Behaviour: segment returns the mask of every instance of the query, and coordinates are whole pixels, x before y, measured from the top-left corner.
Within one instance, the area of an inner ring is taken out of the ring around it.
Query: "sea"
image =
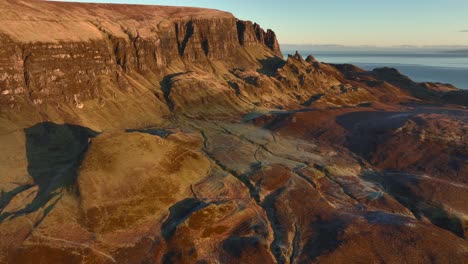
[[[303,57],[312,54],[319,61],[329,63],[348,63],[356,65],[366,70],[370,70],[381,67],[390,67],[395,68],[405,75],[418,82],[432,82],[449,83],[461,89],[468,89],[468,47],[458,48],[441,47],[431,48],[417,48],[413,47],[403,48],[348,47],[325,46],[315,47],[288,46],[282,47],[284,55],[293,54],[298,50]]]

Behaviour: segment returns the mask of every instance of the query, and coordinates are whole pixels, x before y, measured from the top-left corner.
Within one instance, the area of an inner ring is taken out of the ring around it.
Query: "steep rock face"
[[[142,86],[148,86],[143,77],[151,82],[156,79],[161,79],[167,74],[199,68],[209,68],[214,61],[222,61],[221,65],[212,68],[218,71],[222,71],[235,65],[253,65],[257,64],[243,47],[256,48],[266,53],[281,55],[276,38],[272,32],[266,34],[257,25],[251,35],[261,34],[269,37],[255,38],[255,42],[244,43],[239,42],[238,24],[243,22],[236,20],[231,14],[219,11],[192,8],[128,6],[95,5],[95,10],[84,5],[69,3],[53,3],[30,1],[2,1],[0,8],[7,15],[0,29],[0,39],[2,43],[0,87],[0,100],[12,108],[21,107],[22,100],[29,100],[35,105],[52,102],[56,104],[66,103],[75,105],[79,109],[87,107],[83,102],[95,99],[102,101],[112,97],[116,91],[131,92]],[[158,100],[162,95],[157,83],[151,88],[157,97],[154,102],[164,108],[165,103]],[[68,19],[73,19],[76,23],[70,24]]]
[[[277,55],[281,57],[283,56],[281,52],[279,44],[276,35],[273,31],[269,29],[265,32],[265,31],[261,26],[256,23],[252,23],[251,21],[243,21],[237,20],[237,28],[239,41],[241,45],[245,45],[250,46],[258,45],[258,43],[266,45],[269,48]]]
[[[175,26],[175,30],[177,42],[177,46],[179,50],[179,54],[184,57],[189,61],[199,61],[204,58],[219,60],[222,59],[227,59],[233,56],[240,47],[238,40],[237,42],[236,25],[236,19],[232,18],[205,20],[207,19],[193,20],[185,22],[178,22]]]

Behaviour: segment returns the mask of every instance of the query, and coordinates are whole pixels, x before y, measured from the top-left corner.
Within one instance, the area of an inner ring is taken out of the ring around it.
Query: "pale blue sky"
[[[265,28],[272,28],[277,34],[281,44],[326,44],[391,46],[398,45],[468,45],[468,32],[461,31],[468,31],[468,0],[393,0],[389,1],[379,0],[234,0],[94,0],[84,0],[81,2],[102,2],[171,5],[206,7],[224,10],[231,12],[238,18],[257,22]]]

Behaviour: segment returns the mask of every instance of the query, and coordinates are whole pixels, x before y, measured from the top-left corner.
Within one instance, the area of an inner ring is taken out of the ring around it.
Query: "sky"
[[[231,12],[237,17],[244,20],[249,20],[259,23],[262,27],[274,29],[281,44],[322,45],[332,44],[350,46],[368,45],[373,46],[388,46],[411,45],[417,46],[438,45],[453,45],[468,46],[468,0],[319,0],[173,0],[84,0],[80,2],[101,2],[170,5],[202,7],[213,8]]]

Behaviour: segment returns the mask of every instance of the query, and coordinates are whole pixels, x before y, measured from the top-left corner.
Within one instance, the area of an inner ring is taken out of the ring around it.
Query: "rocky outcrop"
[[[273,31],[269,29],[265,32],[265,31],[261,26],[256,23],[252,23],[251,21],[244,21],[238,20],[237,23],[238,38],[241,45],[250,46],[254,46],[260,44],[264,45],[273,51],[277,56],[282,57],[283,55],[281,52],[279,44],[276,35]]]

